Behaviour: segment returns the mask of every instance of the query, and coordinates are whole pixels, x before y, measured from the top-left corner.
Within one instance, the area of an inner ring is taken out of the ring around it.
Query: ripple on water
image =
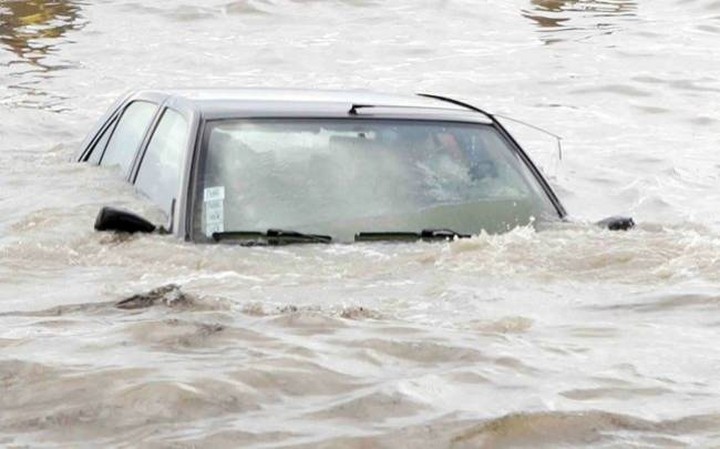
[[[566,397],[576,400],[585,401],[612,399],[625,400],[642,400],[644,396],[655,396],[667,394],[672,394],[672,390],[665,388],[616,388],[600,387],[598,388],[576,389],[566,391],[560,394]]]
[[[522,15],[536,25],[544,42],[550,44],[584,37],[589,33],[594,34],[612,32],[622,29],[622,21],[634,21],[637,17],[638,2],[632,0],[531,0],[532,9],[522,9]]]
[[[718,202],[717,107],[720,90],[717,59],[718,1],[522,0],[515,2],[388,2],[355,0],[43,1],[0,1],[0,225],[0,446],[368,448],[595,447],[706,447],[718,445],[717,327],[720,239],[714,204]],[[168,237],[97,234],[91,226],[102,205],[122,206],[158,221],[159,213],[109,170],[67,162],[90,125],[115,96],[129,88],[179,84],[364,87],[381,90],[445,92],[552,129],[565,137],[566,152],[551,180],[572,213],[592,219],[628,210],[641,225],[632,233],[611,233],[583,224],[567,224],[539,232],[525,227],[500,236],[481,235],[452,243],[247,249],[193,245]],[[180,286],[176,293],[154,291],[170,283]]]
[[[591,445],[610,440],[612,432],[626,432],[651,433],[658,427],[651,422],[624,415],[596,411],[570,412],[517,413],[504,416],[473,426],[453,437],[451,448],[499,448],[522,447],[556,447],[556,445]]]

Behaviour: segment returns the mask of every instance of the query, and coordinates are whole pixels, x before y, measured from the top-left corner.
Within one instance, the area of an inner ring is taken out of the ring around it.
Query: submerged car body
[[[532,223],[561,220],[567,214],[554,192],[519,144],[491,114],[452,99],[428,95],[404,96],[351,91],[256,89],[139,90],[124,97],[115,103],[84,142],[77,160],[117,167],[123,177],[162,209],[167,218],[166,230],[184,239],[194,241],[286,239],[290,241],[346,241],[461,236],[486,232],[500,232]],[[117,229],[134,230],[127,222]]]

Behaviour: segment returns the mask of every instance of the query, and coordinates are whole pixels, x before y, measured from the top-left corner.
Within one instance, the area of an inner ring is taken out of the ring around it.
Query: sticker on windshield
[[[224,208],[223,199],[214,199],[209,201],[206,199],[204,204],[205,224],[206,235],[210,236],[215,232],[224,232]],[[208,189],[205,190],[205,197],[207,198],[207,194]]]
[[[222,199],[217,201],[209,201],[205,203],[205,222],[209,224],[212,223],[224,223],[224,212],[223,203]]]
[[[219,186],[215,187],[208,187],[204,189],[204,202],[223,200],[225,197],[225,190],[224,186]]]
[[[205,234],[209,237],[216,232],[224,232],[224,206],[225,190],[224,186],[218,186],[205,188],[203,192],[205,227]]]

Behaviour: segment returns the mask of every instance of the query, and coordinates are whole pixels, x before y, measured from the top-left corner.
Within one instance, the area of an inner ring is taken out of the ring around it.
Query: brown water
[[[369,1],[209,0],[204,2],[107,0],[101,1],[0,1],[0,447],[490,448],[513,447],[711,447],[720,445],[720,215],[720,154],[717,150],[720,111],[720,3],[714,0],[649,0]],[[548,175],[572,215],[582,222],[624,212],[642,224],[635,231],[617,234],[579,225],[537,233],[527,229],[446,244],[378,244],[287,247],[280,249],[195,246],[162,236],[121,237],[93,232],[92,223],[99,206],[113,204],[152,215],[155,211],[106,170],[68,162],[89,128],[116,96],[129,89],[153,86],[229,86],[361,87],[401,92],[423,91],[455,95],[492,110],[547,128],[564,136],[563,160],[559,162],[553,141],[526,129],[519,134]],[[177,284],[118,309],[116,301],[171,284]]]

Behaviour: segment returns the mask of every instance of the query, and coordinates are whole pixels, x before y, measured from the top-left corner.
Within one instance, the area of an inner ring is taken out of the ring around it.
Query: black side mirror
[[[635,226],[635,221],[630,217],[626,217],[614,216],[601,220],[595,224],[599,226],[614,231],[622,230],[623,231],[629,230]]]
[[[106,206],[101,209],[98,214],[94,226],[95,230],[100,231],[115,231],[131,233],[139,232],[148,233],[155,231],[156,226],[145,219],[133,213],[126,211]]]

